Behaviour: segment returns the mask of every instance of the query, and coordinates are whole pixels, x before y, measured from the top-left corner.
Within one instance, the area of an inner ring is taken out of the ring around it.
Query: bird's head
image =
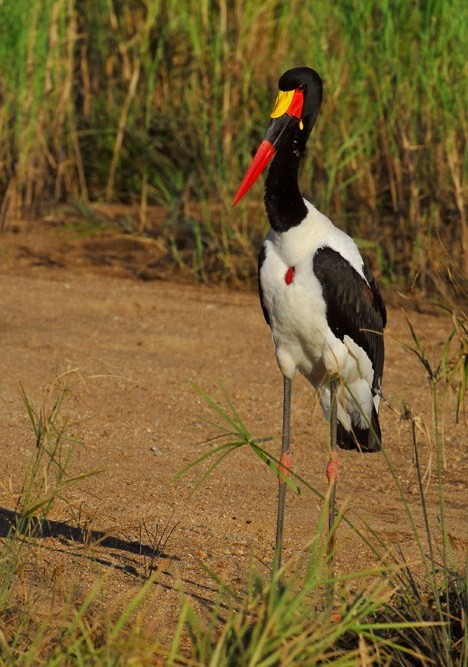
[[[320,108],[322,97],[322,80],[315,70],[305,67],[299,67],[287,71],[280,77],[278,85],[279,91],[271,116],[271,120],[265,136],[258,149],[233,201],[233,206],[244,196],[267,166],[275,154],[284,145],[293,141],[294,150],[298,151],[301,158],[307,140],[317,117]]]

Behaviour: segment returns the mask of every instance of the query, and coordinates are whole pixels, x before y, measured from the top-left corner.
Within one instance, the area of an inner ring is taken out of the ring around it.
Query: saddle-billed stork
[[[271,165],[266,180],[264,202],[271,230],[260,251],[258,269],[260,301],[265,318],[271,329],[277,361],[284,379],[282,444],[279,469],[285,476],[291,467],[290,436],[291,380],[296,370],[300,371],[317,390],[324,412],[330,420],[330,460],[327,467],[329,486],[329,526],[332,531],[335,514],[335,498],[338,460],[335,446],[367,452],[377,452],[381,446],[381,433],[378,418],[384,360],[383,330],[386,323],[385,306],[375,280],[362,258],[354,241],[302,196],[298,182],[298,170],[305,151],[306,143],[316,120],[322,100],[322,80],[316,71],[305,66],[285,71],[279,80],[279,92],[268,129],[234,199],[234,205],[243,197],[271,161]],[[276,540],[276,566],[280,566],[286,484],[280,475]]]

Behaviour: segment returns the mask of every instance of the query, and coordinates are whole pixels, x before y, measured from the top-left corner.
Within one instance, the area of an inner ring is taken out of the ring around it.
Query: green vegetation
[[[306,63],[320,71],[325,83],[324,105],[311,141],[303,175],[303,192],[342,227],[364,243],[382,279],[447,294],[450,288],[457,294],[468,246],[463,194],[466,95],[464,26],[468,17],[466,3],[461,0],[396,0],[392,2],[348,0],[304,3],[296,0],[219,0],[131,0],[127,2],[82,0],[0,1],[0,227],[5,230],[11,218],[35,214],[62,201],[75,201],[87,206],[99,202],[121,202],[133,205],[133,230],[164,238],[175,262],[185,263],[199,279],[249,282],[255,272],[256,247],[266,228],[258,185],[253,196],[233,212],[231,200],[266,124],[276,93],[277,77],[288,67]],[[165,209],[165,225],[155,223],[154,206]]]

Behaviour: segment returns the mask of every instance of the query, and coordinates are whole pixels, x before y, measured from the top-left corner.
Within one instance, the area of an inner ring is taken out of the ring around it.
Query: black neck
[[[284,232],[291,228],[300,224],[307,214],[307,209],[298,185],[298,172],[300,163],[303,156],[303,149],[294,134],[283,145],[279,147],[271,165],[266,179],[264,199],[267,213],[272,229],[277,232]]]

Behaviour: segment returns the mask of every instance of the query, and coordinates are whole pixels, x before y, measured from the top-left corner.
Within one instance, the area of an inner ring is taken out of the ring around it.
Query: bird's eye
[[[298,87],[298,90],[303,91],[305,87],[304,83],[301,82]]]

